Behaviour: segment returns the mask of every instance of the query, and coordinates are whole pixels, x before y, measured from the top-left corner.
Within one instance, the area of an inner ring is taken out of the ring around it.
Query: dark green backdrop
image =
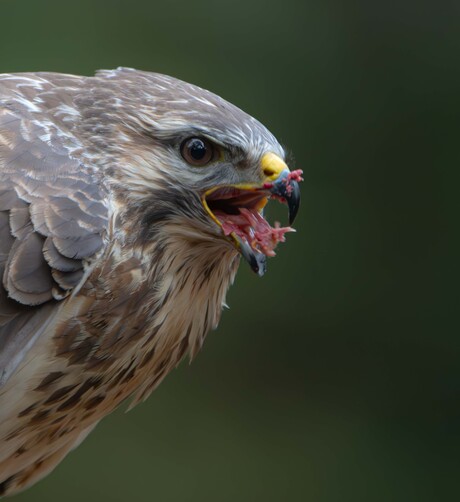
[[[222,502],[271,501],[434,501],[459,499],[459,485],[459,332],[452,323],[458,302],[458,249],[447,238],[447,225],[459,216],[458,197],[460,82],[460,6],[459,2],[395,2],[205,0],[0,0],[0,72],[47,70],[91,74],[96,69],[123,65],[171,74],[215,91],[263,121],[294,154],[296,167],[304,169],[303,203],[296,236],[291,234],[262,280],[242,266],[218,331],[209,335],[204,349],[192,366],[183,363],[148,401],[128,415],[119,412],[102,422],[88,440],[44,481],[15,499],[19,502],[176,501]]]

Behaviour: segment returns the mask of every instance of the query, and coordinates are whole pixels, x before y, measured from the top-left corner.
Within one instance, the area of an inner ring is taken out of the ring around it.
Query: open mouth
[[[233,240],[234,244],[256,273],[263,275],[266,269],[266,257],[275,256],[275,249],[279,242],[285,242],[285,234],[295,230],[289,226],[284,228],[276,221],[272,227],[264,217],[263,211],[265,206],[270,199],[275,199],[289,207],[289,224],[293,223],[300,204],[300,191],[297,183],[302,180],[301,176],[302,171],[298,170],[292,172],[286,171],[274,182],[266,183],[262,186],[240,185],[219,187],[209,190],[203,197],[203,205],[211,217],[222,229],[223,234]]]

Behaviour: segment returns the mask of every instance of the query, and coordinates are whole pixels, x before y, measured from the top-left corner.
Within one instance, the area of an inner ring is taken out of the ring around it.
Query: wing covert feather
[[[69,294],[83,279],[85,269],[103,250],[108,217],[106,193],[97,170],[84,165],[79,158],[71,154],[69,144],[78,145],[78,140],[68,131],[63,131],[53,120],[52,114],[40,109],[30,86],[22,86],[24,77],[18,77],[18,85],[13,86],[11,75],[6,79],[0,78],[0,276],[2,280],[0,286],[0,387],[5,383],[37,336],[41,326],[47,324],[58,308],[58,302]]]

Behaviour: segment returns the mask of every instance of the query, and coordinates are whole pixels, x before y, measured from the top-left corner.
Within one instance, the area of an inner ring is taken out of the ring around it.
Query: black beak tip
[[[290,172],[286,171],[276,181],[273,185],[271,192],[273,194],[283,198],[286,202],[288,206],[289,216],[289,224],[292,225],[298,212],[300,205],[300,188],[298,182],[288,178]]]
[[[300,189],[299,184],[295,181],[291,181],[290,185],[291,189],[291,193],[286,199],[288,204],[289,216],[289,224],[292,225],[297,215],[300,205]]]
[[[264,254],[257,252],[250,247],[246,242],[239,238],[238,239],[240,248],[242,256],[248,263],[253,271],[260,277],[264,275],[266,271],[266,257]]]
[[[265,274],[266,270],[266,256],[261,253],[256,252],[252,252],[250,257],[249,258],[249,259],[245,257],[247,260],[253,272],[254,272],[260,277],[261,277]]]

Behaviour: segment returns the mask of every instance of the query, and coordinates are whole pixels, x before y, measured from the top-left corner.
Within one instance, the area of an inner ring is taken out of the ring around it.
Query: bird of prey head
[[[99,420],[131,396],[134,404],[147,397],[188,352],[192,357],[201,348],[206,332],[217,326],[228,286],[232,283],[241,255],[260,276],[265,272],[265,261],[291,227],[271,226],[264,216],[264,207],[271,198],[288,205],[290,224],[299,209],[301,171],[289,171],[282,148],[271,133],[255,119],[214,94],[171,77],[128,69],[98,72],[94,77],[41,73],[0,75],[0,275],[3,279],[0,285],[0,496],[23,489],[47,474],[92,430]]]
[[[261,275],[265,272],[265,256],[274,256],[274,248],[292,228],[271,227],[263,216],[264,206],[271,197],[289,205],[289,223],[293,222],[298,210],[300,199],[299,187],[300,171],[290,173],[285,161],[285,152],[273,135],[257,120],[213,93],[168,76],[125,69],[99,72],[99,78],[105,83],[75,101],[85,116],[80,130],[110,166],[108,171],[119,188],[119,196],[135,202],[142,224],[140,230],[146,239],[158,230],[158,226],[175,222],[188,235],[234,247],[247,260],[254,271]]]

